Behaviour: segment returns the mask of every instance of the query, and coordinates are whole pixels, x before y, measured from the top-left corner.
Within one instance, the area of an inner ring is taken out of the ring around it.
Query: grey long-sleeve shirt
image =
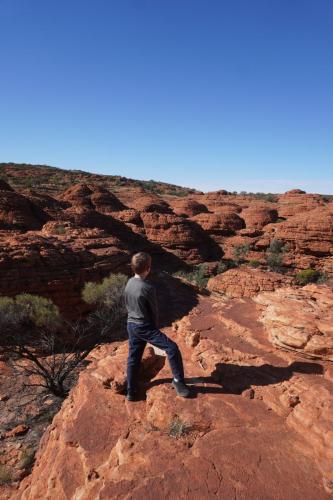
[[[125,303],[128,315],[128,322],[139,323],[150,323],[158,329],[159,319],[159,315],[156,290],[153,284],[146,280],[139,277],[132,277],[127,282],[124,293],[125,299]]]

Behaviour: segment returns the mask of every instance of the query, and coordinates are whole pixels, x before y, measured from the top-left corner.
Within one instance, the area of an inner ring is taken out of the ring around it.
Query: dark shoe
[[[182,397],[186,398],[190,396],[190,390],[188,386],[182,381],[177,381],[177,383],[174,379],[172,382],[172,385],[175,389],[177,393],[177,395]]]
[[[137,401],[137,395],[136,393],[128,392],[127,391],[126,398],[129,401]]]

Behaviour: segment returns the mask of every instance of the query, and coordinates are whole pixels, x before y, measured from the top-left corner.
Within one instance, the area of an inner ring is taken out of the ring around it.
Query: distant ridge
[[[0,177],[11,185],[15,190],[20,191],[27,189],[31,189],[52,195],[58,194],[74,184],[79,183],[89,183],[102,185],[112,191],[116,192],[125,188],[141,188],[158,194],[165,195],[186,196],[190,194],[198,194],[202,192],[195,189],[162,182],[153,180],[137,180],[118,175],[109,175],[92,173],[73,169],[69,170],[47,165],[20,164],[8,162],[10,163],[0,163]]]

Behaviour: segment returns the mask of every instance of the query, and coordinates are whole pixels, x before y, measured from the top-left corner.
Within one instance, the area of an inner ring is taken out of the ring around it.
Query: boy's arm
[[[149,291],[148,296],[148,300],[152,315],[152,318],[154,322],[156,328],[158,328],[159,322],[159,313],[157,297],[156,290],[154,286],[152,286]]]

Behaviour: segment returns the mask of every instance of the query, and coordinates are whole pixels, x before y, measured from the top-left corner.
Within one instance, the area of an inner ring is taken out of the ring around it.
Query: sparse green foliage
[[[89,304],[112,306],[114,302],[118,301],[120,296],[122,296],[128,279],[128,277],[122,274],[110,274],[110,277],[104,278],[102,282],[98,283],[93,282],[89,282],[85,284],[82,294],[83,300]]]
[[[309,283],[323,283],[328,280],[326,276],[321,274],[318,270],[309,268],[304,270],[299,271],[296,275],[296,280],[299,285],[305,285]]]
[[[238,264],[243,261],[250,249],[250,245],[247,243],[243,244],[235,245],[233,248],[233,254],[235,258],[235,259]]]
[[[55,327],[59,325],[61,321],[61,317],[57,306],[49,299],[35,295],[27,294],[20,294],[14,298],[4,297],[0,297],[0,329],[7,330],[11,328],[18,328],[24,324],[31,324],[37,327],[47,327],[51,325]]]
[[[266,254],[266,258],[267,264],[272,271],[279,272],[283,272],[283,254],[289,251],[289,245],[284,243],[282,240],[274,239],[270,243],[270,244]]]
[[[232,260],[222,260],[217,264],[216,274],[220,274],[232,268],[238,267],[237,266],[237,264]]]
[[[95,310],[91,318],[94,322],[98,323],[105,332],[112,331],[117,327],[120,327],[126,315],[126,311],[124,299],[124,291],[128,278],[128,277],[122,274],[110,274],[110,276],[106,278],[100,283],[89,282],[85,284],[82,294],[83,300],[89,304],[95,306]]]
[[[277,272],[281,272],[283,267],[283,258],[282,254],[276,253],[269,253],[267,254],[266,255],[266,260],[267,264],[271,270]]]
[[[207,265],[203,263],[196,266],[195,267],[193,271],[189,272],[179,271],[175,273],[174,272],[174,276],[183,278],[201,288],[205,288],[207,284],[209,278],[207,275]]]
[[[254,260],[250,260],[249,263],[250,266],[256,268],[260,266],[260,262],[258,260],[252,259]]]
[[[190,432],[191,426],[189,423],[182,420],[178,417],[175,417],[170,424],[169,429],[169,436],[176,438],[179,438],[184,436]]]

